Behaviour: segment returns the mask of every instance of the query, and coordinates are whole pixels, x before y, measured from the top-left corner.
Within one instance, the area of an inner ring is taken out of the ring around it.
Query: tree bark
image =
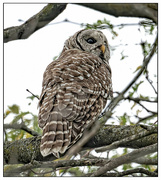
[[[50,155],[46,157],[42,157],[41,153],[40,152],[40,142],[41,136],[36,136],[31,138],[18,140],[13,142],[5,142],[4,147],[4,160],[6,164],[28,163],[34,160],[39,161],[47,161],[57,159],[52,155]],[[106,146],[114,142],[119,141],[127,137],[129,137],[133,135],[137,135],[139,133],[143,131],[147,132],[151,130],[151,126],[143,126],[139,125],[131,126],[124,126],[110,125],[106,125],[101,129],[100,129],[96,135],[87,143],[84,145],[83,150],[86,149],[96,148],[99,147]],[[120,147],[136,148],[141,148],[147,146],[157,143],[157,127],[153,127],[153,132],[150,133],[150,134],[133,141],[129,142],[121,143]]]
[[[63,4],[51,3],[53,4],[49,4],[46,6],[38,13],[26,21],[26,22],[19,26],[12,27],[5,29],[4,30],[4,43],[14,40],[21,39],[25,39],[29,37],[32,34],[39,29],[43,27],[54,19],[66,8],[66,4],[61,3]]]
[[[147,18],[153,20],[156,24],[158,21],[158,4],[156,3],[77,3],[80,5],[94,9],[102,12],[108,14],[112,15],[116,17],[121,17],[119,16],[128,17],[134,17]]]

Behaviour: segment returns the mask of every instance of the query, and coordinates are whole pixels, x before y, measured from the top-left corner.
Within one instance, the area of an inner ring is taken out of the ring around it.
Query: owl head
[[[103,61],[108,62],[108,61],[110,58],[110,53],[109,49],[108,42],[104,34],[100,31],[92,29],[84,29],[82,30],[75,33],[75,34],[65,41],[64,47],[63,51],[70,49],[79,49],[79,50],[88,52],[93,54],[101,58]]]

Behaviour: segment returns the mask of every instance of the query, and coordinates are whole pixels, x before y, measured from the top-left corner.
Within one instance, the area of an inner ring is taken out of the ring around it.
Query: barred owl
[[[104,34],[101,31],[91,30],[82,30],[76,33],[65,41],[64,47],[58,59],[49,64],[46,69],[43,76],[42,91],[39,102],[39,112],[38,119],[39,127],[43,129],[43,134],[41,140],[40,150],[42,155],[45,156],[52,154],[57,157],[65,152],[75,143],[80,139],[89,123],[95,122],[95,118],[99,116],[106,104],[108,98],[112,97],[111,69],[109,65],[110,52],[107,40]]]

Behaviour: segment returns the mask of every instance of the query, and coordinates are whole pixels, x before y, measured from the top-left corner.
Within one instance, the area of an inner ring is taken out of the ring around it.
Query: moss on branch
[[[4,160],[6,164],[7,164],[28,163],[34,160],[39,161],[46,161],[53,160],[56,158],[52,155],[50,155],[44,158],[41,154],[39,149],[41,136],[35,136],[37,137],[32,137],[27,139],[23,139],[12,142],[5,142],[4,147]],[[137,134],[144,130],[145,130],[145,125],[144,127],[140,126],[142,125],[128,126],[107,125],[102,128],[99,131],[83,148],[95,148],[109,145],[114,142],[122,139],[129,136]],[[149,135],[133,141],[131,142],[126,143],[120,147],[139,148],[144,147],[152,144],[157,143],[157,127],[155,128],[153,127],[155,131]],[[147,131],[150,131],[148,130],[149,126],[148,125]]]

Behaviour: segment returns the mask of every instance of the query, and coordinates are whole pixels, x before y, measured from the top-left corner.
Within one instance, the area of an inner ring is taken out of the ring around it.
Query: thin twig
[[[141,68],[139,72],[138,70],[138,72],[131,82],[129,84],[122,92],[122,94],[125,94],[129,88],[130,87],[133,85],[143,72],[146,67],[150,61],[155,52],[157,46],[158,38],[158,34],[153,45],[153,48],[151,50],[149,55],[145,58],[144,58],[142,67]]]
[[[31,92],[29,89],[26,89],[26,91],[30,93],[31,95],[32,93],[32,96],[36,97],[39,101],[39,97]]]
[[[145,174],[149,177],[157,177],[158,175],[158,173],[149,171],[143,168],[136,168],[134,169],[130,169],[122,172],[112,173],[107,173],[102,176],[105,177],[121,177],[134,174],[135,173]]]
[[[30,134],[34,136],[39,136],[40,134],[35,131],[34,131],[26,126],[24,123],[19,124],[15,123],[13,124],[4,124],[4,129],[18,129],[23,130]]]
[[[151,119],[157,117],[157,112],[156,114],[152,114],[142,118],[136,115],[134,116],[139,119],[137,123],[135,124],[138,124],[143,121],[146,120]]]
[[[142,26],[146,25],[149,26],[147,25],[152,26],[150,25],[156,26],[156,24],[152,22],[148,23],[145,21],[141,21],[137,23],[125,23],[114,25],[112,25],[113,28],[117,27],[132,26]],[[86,26],[90,24],[84,23],[80,23],[72,21],[66,18],[66,19],[63,20],[58,22],[50,23],[45,26],[48,26],[55,25],[63,23],[69,23],[77,25],[86,27]],[[105,28],[109,28],[110,26],[106,24],[102,23],[102,25],[98,26],[96,27],[98,28],[102,28],[100,29]],[[25,22],[24,20],[20,19],[17,20],[20,22]],[[92,24],[91,25],[92,27]]]
[[[146,78],[149,83],[153,89],[156,95],[157,93],[158,95],[157,91],[153,85],[153,81],[149,79],[149,72],[147,70],[146,74]]]
[[[151,103],[157,103],[159,101],[157,100],[152,100],[141,98],[135,98],[128,96],[123,98],[129,100],[136,102],[137,103],[141,101],[143,101]]]
[[[95,177],[97,177],[102,175],[108,171],[109,171],[123,164],[126,164],[131,162],[135,159],[140,158],[138,157],[142,157],[148,154],[156,152],[158,150],[158,146],[157,143],[146,147],[145,147],[132,151],[132,152],[125,155],[121,156],[117,158],[111,159],[106,165],[102,166],[90,176]]]
[[[148,112],[154,114],[158,114],[156,113],[158,112],[152,111],[148,109],[142,104],[139,102],[137,103]]]

